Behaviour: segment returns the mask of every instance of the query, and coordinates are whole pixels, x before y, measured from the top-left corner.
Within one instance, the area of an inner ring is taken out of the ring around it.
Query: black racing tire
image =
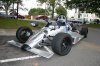
[[[69,34],[65,33],[57,33],[59,34],[55,35],[52,41],[52,45],[51,46],[53,51],[57,54],[61,56],[63,56],[67,55],[70,51],[72,47],[72,38]]]
[[[88,27],[82,27],[80,33],[80,34],[84,36],[84,38],[87,38],[88,32]]]
[[[28,39],[33,33],[31,29],[25,26],[23,27],[18,28],[18,30],[16,32],[16,38],[17,38],[19,42],[24,43],[28,40]]]

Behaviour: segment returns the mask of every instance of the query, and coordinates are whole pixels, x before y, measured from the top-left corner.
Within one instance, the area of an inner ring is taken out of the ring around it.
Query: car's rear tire
[[[80,33],[80,34],[84,36],[84,38],[87,38],[88,32],[88,28],[86,27],[82,27]]]
[[[70,51],[72,47],[72,39],[70,35],[65,33],[57,33],[59,34],[55,35],[52,41],[52,46],[51,46],[53,51],[57,54],[61,56],[67,55]]]
[[[22,27],[18,28],[18,30],[16,32],[16,38],[20,41],[18,42],[25,43],[28,39],[33,33],[31,29],[27,27]]]

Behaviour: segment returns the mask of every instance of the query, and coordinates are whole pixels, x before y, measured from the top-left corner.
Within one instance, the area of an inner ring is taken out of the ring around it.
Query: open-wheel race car
[[[61,56],[63,56],[67,55],[70,51],[72,47],[72,45],[77,43],[78,42],[83,38],[86,38],[88,33],[88,28],[86,27],[82,27],[81,30],[75,29],[76,28],[71,25],[71,23],[70,25],[67,21],[66,17],[62,15],[60,15],[55,22],[48,22],[47,25],[40,30],[35,32],[31,32],[33,31],[29,28],[27,27],[21,27],[17,30],[16,35],[17,38],[19,42],[13,41],[15,40],[8,41],[8,43],[18,47],[22,49],[23,50],[31,52],[35,54],[40,57],[51,58],[53,55],[55,53]],[[47,47],[50,46],[51,46],[52,50]],[[43,48],[45,49],[41,49],[41,47]]]

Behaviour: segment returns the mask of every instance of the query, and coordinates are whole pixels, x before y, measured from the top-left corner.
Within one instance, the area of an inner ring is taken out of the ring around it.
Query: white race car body
[[[38,46],[36,45],[42,44],[40,43],[44,40],[45,41],[51,36],[55,36],[57,34],[63,32],[61,33],[66,33],[70,34],[73,39],[73,43],[71,44],[76,44],[77,42],[83,38],[84,37],[77,32],[72,32],[71,29],[72,29],[70,25],[68,23],[67,27],[65,26],[59,26],[61,27],[57,26],[54,26],[50,25],[52,26],[42,28],[39,32],[29,38],[27,42],[25,44],[29,45],[31,48],[36,47]],[[69,30],[66,28],[70,27]],[[47,39],[47,37],[48,37],[48,38]],[[52,39],[51,38],[51,40],[52,40]]]

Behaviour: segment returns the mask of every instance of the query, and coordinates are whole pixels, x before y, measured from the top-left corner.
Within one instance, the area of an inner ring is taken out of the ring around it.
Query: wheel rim
[[[30,37],[31,34],[29,30],[22,30],[19,36],[20,36],[21,39],[26,40]]]
[[[70,45],[69,43],[70,43],[68,38],[67,37],[63,39],[61,46],[61,52],[62,52],[69,49]]]

